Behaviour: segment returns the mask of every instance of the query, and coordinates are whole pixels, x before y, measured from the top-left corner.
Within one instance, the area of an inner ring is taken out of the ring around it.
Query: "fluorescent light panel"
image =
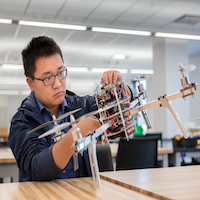
[[[22,90],[21,93],[21,95],[29,95],[31,91],[29,90]]]
[[[17,90],[0,90],[0,95],[18,95],[21,93]]]
[[[118,59],[122,60],[126,58],[126,55],[124,54],[115,54],[113,57],[113,59]]]
[[[0,23],[9,24],[13,23],[12,22],[12,20],[10,19],[1,19],[0,17]]]
[[[19,25],[34,26],[43,27],[54,28],[65,29],[80,30],[85,30],[88,28],[85,26],[72,25],[64,24],[52,23],[42,22],[30,21],[26,21],[20,20],[19,23]]]
[[[99,32],[112,33],[124,34],[137,35],[146,36],[150,36],[151,34],[151,32],[147,31],[130,30],[122,29],[105,28],[102,27],[92,27],[92,29],[91,30],[95,32]]]
[[[126,69],[122,69],[114,68],[116,69],[110,68],[92,68],[91,71],[94,72],[104,72],[110,70],[116,70],[120,72],[121,73],[128,73],[128,70]]]
[[[29,95],[31,91],[29,90],[21,90],[23,91],[15,90],[0,90],[0,95],[21,95],[19,94],[24,95]]]
[[[155,35],[155,37],[164,37],[169,38],[184,39],[199,40],[200,40],[200,35],[193,35],[183,34],[169,33],[160,32],[156,32]]]
[[[23,69],[23,66],[21,65],[5,64],[4,65],[3,63],[2,68],[9,69]]]
[[[67,81],[67,86],[74,87],[94,87],[98,84],[91,82],[73,82],[69,81],[68,83]]]
[[[81,67],[67,67],[67,70],[71,72],[88,72],[89,70],[89,68]]]
[[[0,79],[0,85],[27,85],[25,77],[23,80],[21,79],[16,80],[18,79]]]
[[[136,69],[132,69],[131,68],[130,73],[135,74],[152,74],[155,72],[152,70],[144,70]]]

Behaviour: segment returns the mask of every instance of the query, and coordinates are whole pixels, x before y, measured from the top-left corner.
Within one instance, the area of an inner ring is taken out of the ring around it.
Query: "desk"
[[[173,154],[173,148],[169,148],[159,147],[158,150],[158,158],[156,159],[161,160],[162,160],[163,164],[163,167],[168,167],[168,154]],[[118,147],[118,143],[110,143],[110,147],[112,156],[114,159],[117,157]]]
[[[181,157],[190,157],[199,158],[200,156],[200,148],[174,148],[174,153],[172,157],[174,158],[172,158],[175,164],[175,166],[181,166]]]
[[[0,127],[0,137],[3,137],[5,141],[8,141],[8,128],[6,127]]]
[[[145,195],[126,188],[109,182],[104,180],[101,181],[101,188],[94,189],[93,181],[91,177],[87,177],[85,178],[80,178],[60,180],[41,182],[33,181],[35,182],[26,182],[12,183],[0,184],[0,194],[3,199],[10,200],[48,200],[52,199],[57,200],[96,200],[94,199],[103,200],[112,200],[110,199],[119,200],[139,200],[137,199],[144,200],[154,200],[156,199]]]
[[[156,168],[149,169],[131,170],[120,171],[106,172],[101,172],[100,175],[101,179],[103,179],[113,183],[139,192],[159,199],[163,199],[167,200],[171,199],[180,200],[200,200],[200,166],[185,166],[183,167]]]
[[[10,148],[6,147],[7,148],[0,148],[0,177],[3,178],[7,177],[11,177],[13,182],[18,182],[19,180],[19,170],[16,161],[12,152]]]

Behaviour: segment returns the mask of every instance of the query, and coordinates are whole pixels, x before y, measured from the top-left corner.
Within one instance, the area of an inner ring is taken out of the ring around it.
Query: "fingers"
[[[95,130],[101,126],[101,124],[98,119],[98,118],[94,116],[89,116],[91,117],[88,117],[82,120],[77,123],[77,127],[79,127],[82,135],[85,137],[87,133],[88,135],[89,131],[91,131]]]
[[[105,82],[106,84],[110,85],[123,80],[123,78],[120,72],[119,71],[112,70],[104,72],[101,80]],[[103,86],[105,85],[104,83]]]

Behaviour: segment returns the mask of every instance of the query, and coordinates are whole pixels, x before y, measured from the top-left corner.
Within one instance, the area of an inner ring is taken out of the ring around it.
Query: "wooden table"
[[[91,177],[84,178],[79,178],[60,180],[41,182],[30,182],[8,183],[0,184],[0,199],[13,200],[48,200],[52,199],[57,200],[96,200],[94,199],[103,200],[112,200],[110,199],[117,200],[155,200],[155,198],[146,195],[109,182],[104,180],[101,181],[101,188],[94,188],[93,181]]]
[[[10,148],[6,147],[7,148],[0,148],[0,176],[1,178],[10,177],[13,182],[18,182],[19,180],[19,170],[16,161],[12,152]]]
[[[122,171],[104,172],[100,173],[101,178],[113,183],[132,189],[134,191],[138,191],[141,193],[160,199],[164,199],[169,200],[167,199],[184,200],[200,200],[200,166],[196,166],[173,167],[167,168],[155,168],[151,169],[131,170]]]
[[[163,164],[163,167],[168,167],[168,154],[173,154],[173,148],[170,148],[158,147],[158,160],[162,160]],[[118,147],[118,143],[111,143],[110,146],[112,157],[115,158],[117,157]]]

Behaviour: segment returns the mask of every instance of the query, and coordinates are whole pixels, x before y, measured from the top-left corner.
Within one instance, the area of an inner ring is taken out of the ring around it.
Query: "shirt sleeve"
[[[48,143],[47,138],[38,139],[39,134],[40,136],[40,131],[45,131],[43,130],[37,131],[27,134],[31,129],[32,127],[30,124],[32,123],[30,119],[29,120],[24,116],[23,112],[18,112],[12,120],[10,129],[9,140],[9,144],[12,150],[17,162],[19,168],[23,173],[21,174],[26,174],[26,177],[21,177],[22,179],[29,180],[51,180],[58,177],[59,174],[62,173],[62,169],[58,168],[55,163],[53,158],[52,151],[52,146]]]

